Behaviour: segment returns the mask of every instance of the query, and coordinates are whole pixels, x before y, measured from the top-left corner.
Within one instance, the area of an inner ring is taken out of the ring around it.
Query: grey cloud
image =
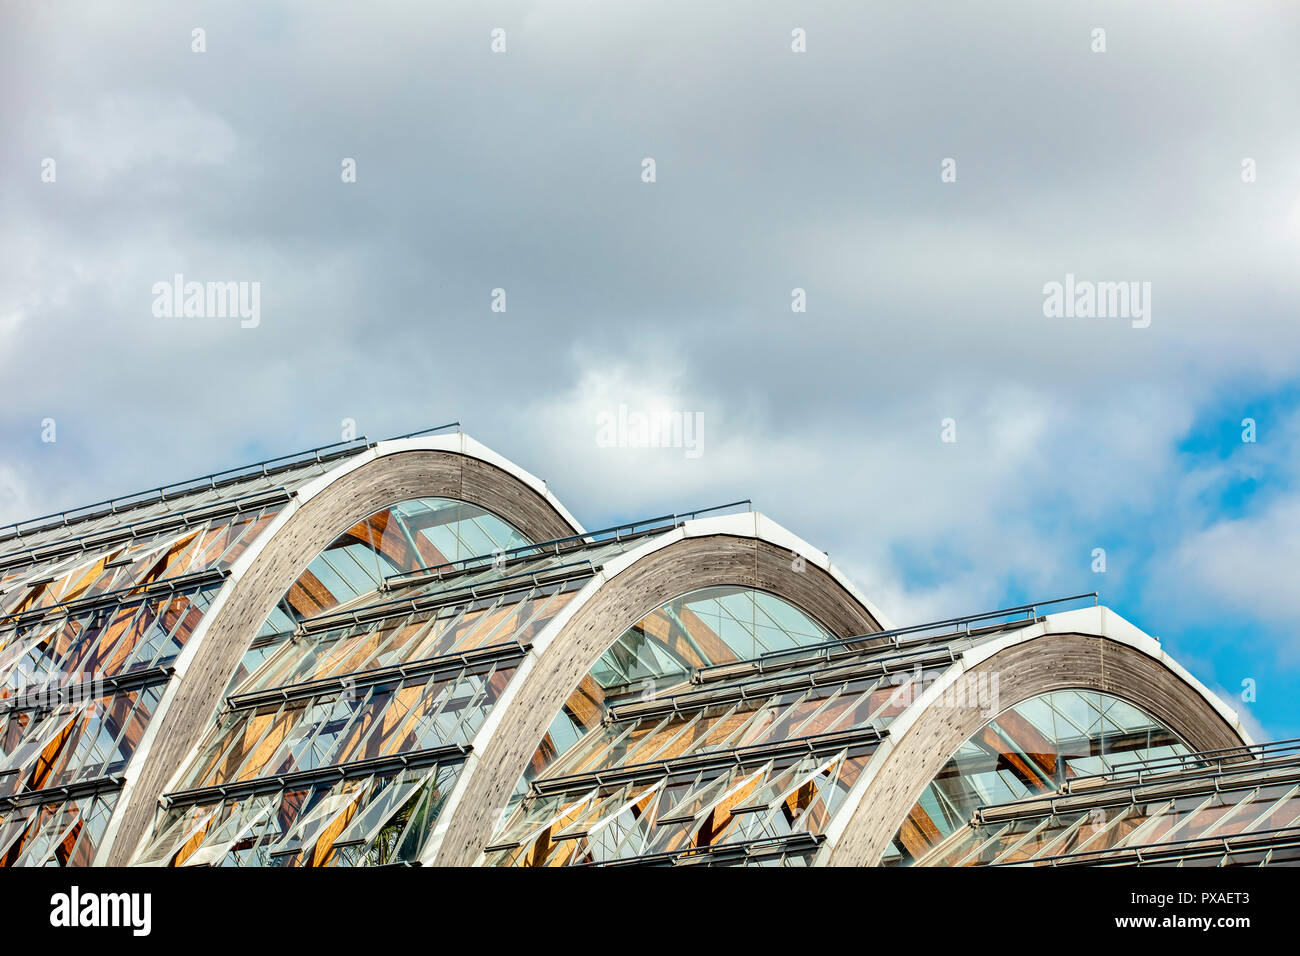
[[[949,602],[982,600],[1008,577],[1053,591],[1085,574],[1087,528],[1156,507],[1159,490],[1180,485],[1175,445],[1201,408],[1227,387],[1284,383],[1299,368],[1297,236],[1287,230],[1300,198],[1295,116],[1299,17],[1292,5],[1207,4],[1177,17],[1113,2],[1079,10],[1029,3],[849,8],[732,4],[369,5],[351,10],[303,3],[103,6],[60,2],[5,10],[0,201],[7,213],[0,265],[0,439],[27,497],[0,499],[0,508],[47,510],[334,438],[344,416],[375,436],[462,416],[475,435],[539,473],[589,521],[752,494],[764,509],[914,607],[937,607],[936,587],[902,583],[892,565],[902,551],[950,562]],[[596,411],[642,395],[706,414],[708,450],[702,464],[655,452],[620,455],[594,446]],[[1066,274],[1154,282],[1152,328],[1042,318],[1041,286]],[[195,279],[262,281],[262,327],[152,317],[150,286],[178,272]],[[60,445],[42,447],[35,435],[46,414],[60,419]],[[1260,181],[1247,187],[1237,177],[1243,155],[1259,159]],[[939,444],[939,419],[958,418],[959,446]],[[39,183],[39,160],[59,156],[58,185]],[[1088,30],[1106,25],[1110,52],[1089,54]],[[488,53],[488,28],[507,28],[509,53]],[[807,27],[810,53],[789,53],[789,30]],[[939,161],[957,157],[958,183],[939,184]],[[206,27],[209,53],[189,52],[189,30]],[[638,181],[641,157],[657,158],[659,182]],[[356,157],[360,181],[340,184],[339,161]],[[792,287],[808,289],[809,313],[789,312]],[[489,291],[506,287],[510,311],[490,313]],[[1061,511],[1049,528],[1031,508]]]

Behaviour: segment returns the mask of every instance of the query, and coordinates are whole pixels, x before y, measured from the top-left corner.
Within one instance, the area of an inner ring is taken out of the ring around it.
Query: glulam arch
[[[160,706],[128,770],[120,798],[97,861],[125,865],[148,838],[162,796],[193,755],[253,637],[307,566],[343,532],[395,503],[424,497],[456,499],[474,504],[505,519],[533,541],[580,533],[581,527],[551,495],[543,483],[466,436],[460,434],[382,442],[348,458],[302,487],[269,523],[235,565],[177,662]]]
[[[1058,690],[1079,689],[1101,692],[1125,700],[1176,734],[1193,751],[1238,747],[1250,740],[1234,713],[1163,651],[1157,642],[1109,609],[1098,607],[1060,613],[980,644],[960,655],[893,723],[891,731],[828,832],[828,839],[818,851],[817,864],[870,867],[882,863],[892,839],[923,792],[960,746],[989,722],[991,715],[979,707],[949,706],[945,695],[964,682],[997,686],[998,710],[1004,710],[1036,696]]]

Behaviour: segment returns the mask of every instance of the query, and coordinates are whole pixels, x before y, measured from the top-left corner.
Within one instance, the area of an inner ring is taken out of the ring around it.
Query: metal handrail
[[[153,515],[128,523],[89,532],[75,537],[58,539],[24,549],[0,553],[0,569],[25,564],[35,565],[56,558],[78,553],[94,547],[105,547],[120,542],[133,541],[140,536],[191,526],[192,520],[208,520],[289,501],[294,496],[283,485],[254,491],[232,498],[209,502],[182,510]]]
[[[504,564],[523,558],[537,558],[551,552],[558,556],[570,545],[584,547],[602,543],[609,540],[618,541],[666,528],[676,527],[699,516],[739,506],[752,506],[751,498],[684,512],[677,512],[525,545],[500,550],[386,576],[384,580],[385,588],[401,587],[433,578],[441,578],[485,565]]]
[[[465,602],[493,598],[536,588],[567,584],[577,579],[587,579],[596,573],[597,568],[589,560],[584,559],[541,570],[495,578],[477,585],[354,607],[344,606],[301,621],[295,633],[299,635],[315,634],[339,628],[373,623],[406,614],[420,613]]]
[[[112,498],[90,504],[0,526],[0,543],[44,531],[146,505],[167,501],[169,496],[173,497],[203,490],[213,490],[247,478],[262,477],[300,465],[319,463],[372,447],[376,444],[363,435],[351,440],[336,442],[285,455],[278,456],[162,486]],[[419,437],[454,427],[459,432],[462,424],[457,421],[400,436],[395,439]]]
[[[230,573],[228,569],[210,569],[161,580],[132,585],[73,600],[60,601],[52,604],[0,616],[0,629],[41,623],[59,616],[71,617],[86,612],[118,607],[130,604],[147,602],[161,596],[172,596],[182,592],[199,591],[213,587],[223,582]]]
[[[460,420],[420,430],[392,437],[384,441],[393,441],[409,439],[429,435],[452,428],[455,428],[458,434],[462,432]]]
[[[891,670],[892,664],[911,665],[927,668],[954,662],[955,656],[950,645],[937,645],[929,647],[921,647],[895,654],[869,657],[864,660],[850,660],[812,669],[783,671],[738,681],[732,681],[711,687],[693,681],[691,685],[697,689],[657,697],[648,702],[634,701],[611,705],[606,715],[606,721],[612,723],[665,713],[674,713],[705,708],[714,704],[748,700],[761,700],[773,694],[806,687],[812,688],[862,678],[906,674],[907,669]],[[763,688],[763,694],[749,695],[748,689]]]
[[[1000,867],[1032,865],[1064,865],[1099,864],[1135,860],[1140,864],[1150,860],[1190,858],[1196,856],[1242,853],[1267,848],[1291,848],[1300,845],[1300,827],[1283,827],[1230,834],[1217,834],[1158,843],[1084,850],[989,865]]]
[[[1116,781],[1131,777],[1141,782],[1147,777],[1176,772],[1193,764],[1192,770],[1223,769],[1226,761],[1230,761],[1229,767],[1234,770],[1251,768],[1253,764],[1245,762],[1249,757],[1264,760],[1290,754],[1300,757],[1300,737],[1282,740],[1174,755],[1149,761],[1137,760],[1114,764],[1109,772],[1101,772],[1069,778],[1063,783],[1060,793],[1073,794],[1078,785],[1099,780]]]
[[[1145,798],[1153,792],[1163,794],[1182,787],[1189,793],[1225,792],[1256,787],[1262,775],[1295,777],[1300,770],[1300,753],[1283,748],[1278,753],[1239,763],[1163,768],[1159,773],[1141,774],[1105,781],[1108,785],[1089,790],[1070,789],[1063,785],[1056,790],[1026,796],[1016,800],[977,806],[972,815],[973,823],[980,824],[999,822],[1003,820],[1052,815],[1067,809],[1081,809],[1090,806],[1118,805]],[[1093,780],[1105,775],[1092,775]]]
[[[1028,613],[1025,623],[1036,619],[1038,608],[1089,598],[1097,603],[1099,592],[1089,592],[1007,608],[892,629],[865,633],[795,647],[769,651],[749,659],[697,668],[697,675],[724,668],[730,669],[746,665],[758,665],[760,673],[765,665],[780,658],[814,656],[820,656],[820,652],[836,649],[858,642],[885,640],[895,647],[902,648],[905,644],[897,638],[910,634],[933,630],[943,627],[955,628],[953,640],[960,640],[964,634],[972,633],[969,624],[1005,617],[1013,614]],[[1006,622],[1012,625],[1023,622]]]

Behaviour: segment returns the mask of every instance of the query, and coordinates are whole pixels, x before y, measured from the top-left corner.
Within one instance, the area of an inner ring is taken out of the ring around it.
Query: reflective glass
[[[921,795],[897,833],[883,863],[904,866],[927,853],[971,819],[976,808],[1056,791],[1065,781],[1078,776],[1108,772],[1115,764],[1156,760],[1190,752],[1173,732],[1129,703],[1109,695],[1084,690],[1065,690],[1034,697],[1006,710],[961,745]]]

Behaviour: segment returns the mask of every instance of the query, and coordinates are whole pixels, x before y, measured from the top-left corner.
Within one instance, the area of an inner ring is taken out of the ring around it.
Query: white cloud
[[[1300,377],[1299,273],[1284,221],[1300,208],[1288,162],[1300,146],[1294,127],[1280,124],[1300,83],[1289,6],[1211,3],[1174,25],[1161,12],[1117,9],[1106,63],[1088,59],[1072,16],[1032,3],[945,15],[920,34],[902,17],[810,10],[808,55],[788,53],[789,17],[748,4],[522,5],[510,17],[510,53],[494,58],[472,10],[225,5],[210,16],[207,55],[188,52],[189,21],[172,4],[144,2],[119,11],[96,4],[36,4],[6,66],[25,89],[6,103],[0,171],[0,431],[9,471],[32,486],[7,507],[45,512],[334,438],[345,416],[373,437],[460,417],[469,432],[542,476],[587,524],[752,496],[758,508],[824,549],[899,623],[985,608],[1009,591],[1039,597],[1118,584],[1137,562],[1104,536],[1126,528],[1183,562],[1133,586],[1175,604],[1190,580],[1207,596],[1278,617],[1292,607],[1277,565],[1294,556],[1269,534],[1297,520],[1288,506],[1217,524],[1204,500],[1237,475],[1288,479],[1249,454],[1187,471],[1176,449],[1201,411],[1232,390],[1267,389]],[[199,280],[260,280],[264,323],[254,332],[152,318],[150,287],[178,272]],[[1152,328],[1043,318],[1040,288],[1065,274],[1154,282]],[[618,405],[704,413],[703,453],[597,448],[595,415]],[[49,467],[28,449],[35,421],[59,419],[60,450],[79,467]],[[1234,36],[1252,55],[1229,59],[1200,36]],[[58,185],[39,183],[39,157],[59,157]],[[1089,572],[1092,547],[1112,548],[1106,577]],[[1260,181],[1242,185],[1238,162],[1259,157]],[[657,157],[659,183],[639,183],[639,160]],[[939,159],[958,158],[958,183],[939,183]],[[791,287],[808,288],[809,313],[789,312]],[[508,288],[509,312],[489,313],[489,290]],[[358,183],[339,182],[343,156],[358,158]],[[939,442],[940,419],[957,419],[958,444]]]
[[[33,517],[31,501],[24,482],[14,469],[6,465],[0,465],[0,526]]]
[[[229,164],[234,155],[239,138],[229,123],[181,95],[144,93],[120,94],[111,93],[95,97],[89,104],[56,115],[50,120],[53,157],[59,162],[59,181],[66,186],[85,180],[101,188],[133,176],[140,180],[158,174],[158,165],[192,167]]]
[[[1280,497],[1261,512],[1252,516],[1219,521],[1191,535],[1179,545],[1171,560],[1173,573],[1184,581],[1189,591],[1198,595],[1203,613],[1244,613],[1257,620],[1280,622],[1300,620],[1300,587],[1296,586],[1297,570],[1300,566],[1300,496]]]

